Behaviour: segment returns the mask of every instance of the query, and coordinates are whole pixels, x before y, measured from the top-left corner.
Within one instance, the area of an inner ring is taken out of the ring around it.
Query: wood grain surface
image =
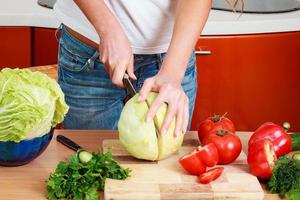
[[[59,161],[67,161],[75,152],[58,143],[55,138],[58,133],[66,136],[73,140],[89,151],[99,152],[102,148],[101,145],[104,140],[118,139],[118,133],[114,131],[86,130],[70,130],[62,129],[60,130],[56,130],[53,138],[50,144],[44,153],[39,157],[30,163],[26,165],[18,167],[0,167],[0,200],[46,200],[46,181],[50,173],[54,171]],[[242,141],[245,149],[246,147],[247,141],[251,133],[237,132]],[[265,191],[264,200],[278,200],[280,199],[277,194],[271,194]],[[206,188],[197,184],[188,189],[198,190]],[[190,181],[192,177],[183,175],[181,178],[185,181]],[[169,191],[169,187],[163,184],[162,191]],[[143,186],[141,185],[135,185],[135,189],[137,190]],[[181,189],[172,188],[172,191],[178,191]],[[156,172],[153,176],[160,177]],[[187,138],[185,143],[189,143],[189,139]],[[167,159],[163,162],[168,165]],[[103,193],[100,192],[101,196],[103,200]],[[113,151],[117,151],[115,147]],[[225,178],[221,178],[219,182]],[[171,179],[174,177],[167,177]]]
[[[154,162],[148,161],[141,161],[133,158],[123,149],[118,140],[103,140],[103,148],[105,152],[110,148],[116,160],[124,166],[133,170],[131,176],[124,181],[108,179],[105,186],[104,195],[106,200],[137,200],[141,199],[154,200],[177,200],[216,199],[249,199],[258,200],[264,198],[264,192],[259,182],[256,177],[250,174],[247,164],[246,155],[243,151],[234,163],[227,165],[223,165],[224,171],[221,177],[207,185],[198,183],[196,176],[191,176],[185,172],[178,162],[179,158],[195,149],[199,144],[195,134],[188,134],[183,145],[177,153],[164,160]]]

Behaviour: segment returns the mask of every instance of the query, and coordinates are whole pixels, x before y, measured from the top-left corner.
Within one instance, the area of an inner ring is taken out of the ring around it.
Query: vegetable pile
[[[231,163],[237,159],[241,152],[242,146],[241,142],[238,136],[235,135],[235,130],[233,122],[229,119],[224,116],[220,117],[221,116],[217,115],[213,117],[208,117],[205,121],[201,122],[198,130],[198,135],[200,142],[205,146],[200,146],[195,150],[179,159],[179,162],[181,165],[189,174],[198,176],[198,181],[203,184],[207,184],[221,176],[224,169],[223,167],[215,167],[215,165],[220,164],[227,164]],[[214,167],[209,169],[207,170],[208,167]]]
[[[199,141],[204,145],[206,144],[213,143],[216,145],[219,155],[218,164],[228,164],[234,161],[239,155],[241,151],[242,147],[241,141],[240,141],[239,137],[235,135],[235,127],[233,122],[228,118],[224,116],[217,115],[213,115],[215,116],[209,117],[200,123],[199,127],[198,132]]]
[[[50,174],[47,184],[48,198],[49,200],[66,199],[82,200],[83,198],[87,200],[99,200],[98,190],[103,190],[106,178],[118,179],[121,180],[126,179],[129,175],[130,171],[128,168],[124,169],[112,158],[112,154],[110,152],[103,154],[98,154],[94,153],[90,154],[89,152],[83,151],[84,152],[79,152],[77,156],[75,155],[70,158],[69,162],[60,162],[57,167],[54,173]]]
[[[192,152],[191,153],[184,156],[179,159],[179,162],[181,165],[189,174],[198,176],[198,181],[203,184],[207,184],[216,179],[222,174],[224,167],[213,167],[220,161],[219,160],[219,156],[217,148],[214,143],[210,143],[204,146],[200,146]],[[207,167],[211,167],[215,168],[211,168],[207,171]]]
[[[40,72],[33,72],[27,69],[12,69],[6,68],[0,71],[0,141],[4,142],[9,141],[19,142],[24,140],[42,136],[48,133],[52,127],[54,127],[59,123],[63,121],[64,117],[68,110],[68,107],[65,102],[63,93],[55,80]]]
[[[140,159],[151,160],[160,160],[165,158],[169,156],[175,152],[181,147],[183,140],[183,134],[181,134],[177,137],[174,137],[175,127],[175,117],[167,131],[164,135],[157,134],[155,128],[155,124],[157,125],[157,129],[160,130],[165,117],[167,113],[167,104],[165,103],[161,105],[152,121],[148,123],[146,121],[146,116],[149,109],[146,102],[140,103],[137,101],[138,95],[134,95],[126,104],[123,109],[118,123],[119,137],[120,142],[125,149],[133,156]],[[157,93],[151,92],[147,98],[147,102],[151,105],[157,96]]]
[[[293,150],[298,150],[300,147],[300,134],[289,134],[286,132],[289,127],[289,124],[285,123],[285,129],[278,125],[270,122],[268,122],[261,125],[254,133],[249,140],[248,145],[248,155],[247,159],[250,169],[251,173],[261,179],[269,179],[271,176],[273,167],[277,159],[278,158],[289,153]]]

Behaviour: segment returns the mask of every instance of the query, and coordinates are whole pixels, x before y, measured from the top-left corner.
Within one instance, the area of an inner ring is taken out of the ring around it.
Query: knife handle
[[[56,140],[67,147],[77,152],[83,148],[70,139],[62,135],[57,135]]]

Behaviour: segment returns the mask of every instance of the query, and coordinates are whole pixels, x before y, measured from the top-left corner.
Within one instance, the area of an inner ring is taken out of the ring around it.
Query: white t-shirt
[[[116,17],[120,23],[128,38],[131,44],[133,53],[136,54],[149,54],[162,53],[167,51],[172,35],[175,17],[176,0],[105,0],[106,4]],[[99,43],[99,37],[92,25],[73,0],[57,0],[54,9],[55,14],[57,15],[61,22],[93,41]]]

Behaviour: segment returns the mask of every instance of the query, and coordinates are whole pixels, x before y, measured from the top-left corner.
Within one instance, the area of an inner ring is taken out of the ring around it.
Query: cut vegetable
[[[175,125],[175,117],[173,120],[168,131],[163,135],[159,135],[157,138],[154,122],[156,123],[158,130],[160,129],[167,111],[167,104],[162,104],[158,110],[154,118],[151,122],[146,123],[146,116],[149,109],[146,102],[140,103],[137,100],[139,95],[137,94],[129,100],[126,104],[123,109],[118,123],[119,137],[120,142],[125,149],[133,156],[140,159],[151,160],[160,160],[165,158],[176,152],[181,146],[183,141],[183,134],[181,134],[177,137],[174,137]],[[151,104],[157,96],[157,93],[152,92],[147,96],[147,101]]]
[[[197,149],[197,156],[201,159],[203,163],[209,167],[213,167],[214,166],[218,163],[219,159],[218,151],[216,145],[212,143],[210,143],[204,146],[199,146]]]
[[[292,159],[298,161],[300,161],[300,153],[295,153],[292,155]]]
[[[254,133],[249,140],[248,145],[249,146],[254,142],[267,139],[271,141],[273,144],[276,155],[278,157],[285,155],[289,153],[293,150],[299,150],[300,148],[300,134],[289,134],[286,132],[289,127],[285,122],[285,128],[271,122],[267,122],[263,124],[254,132]]]
[[[224,169],[224,167],[214,167],[216,168],[212,168],[207,171],[199,176],[198,177],[198,181],[203,184],[207,184],[214,180],[215,180],[219,177],[220,177]]]
[[[275,163],[277,157],[276,156],[274,148],[272,142],[269,140],[261,140],[251,144],[248,149],[248,153],[247,160],[251,173],[261,179],[268,179],[271,177],[272,173],[272,169]]]
[[[205,172],[206,170],[206,166],[201,160],[197,154],[198,153],[197,151],[193,151],[192,153],[186,155],[179,159],[179,162],[181,165],[189,174],[194,175],[199,175]]]
[[[77,155],[80,162],[85,163],[89,162],[91,160],[93,156],[91,153],[84,150],[82,150],[78,152]]]

